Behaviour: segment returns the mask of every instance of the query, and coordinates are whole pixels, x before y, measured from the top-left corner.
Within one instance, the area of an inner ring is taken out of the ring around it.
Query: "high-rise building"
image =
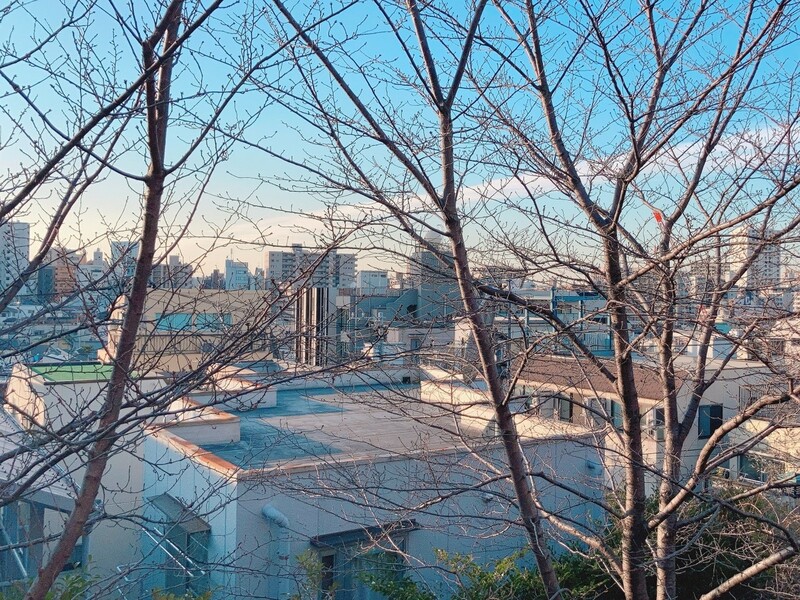
[[[103,285],[103,279],[107,277],[109,267],[104,257],[103,252],[98,249],[94,251],[91,261],[84,256],[78,266],[78,282],[80,286],[84,288],[93,285]]]
[[[297,362],[314,366],[328,366],[336,346],[336,325],[335,321],[336,311],[335,299],[336,295],[336,289],[327,287],[305,287],[298,292],[295,304],[295,353]]]
[[[183,264],[179,256],[175,255],[170,255],[165,263],[161,263],[153,266],[150,278],[150,287],[154,288],[179,289],[191,288],[196,285],[196,281],[193,276],[194,272],[192,265],[187,264]]]
[[[768,241],[774,232],[767,230],[762,232],[751,225],[745,225],[730,232],[729,266],[732,273],[736,272],[749,262],[747,269],[739,282],[739,286],[747,290],[757,291],[777,287],[780,283],[781,248],[778,244]]]
[[[224,273],[221,273],[218,269],[214,269],[211,274],[202,278],[200,284],[200,289],[224,289],[225,283],[225,278]]]
[[[54,264],[49,262],[46,264],[42,264],[37,271],[36,276],[36,293],[37,299],[41,302],[47,302],[55,298],[55,276],[56,268]]]
[[[442,319],[459,311],[460,305],[460,296],[454,270],[440,260],[437,254],[425,246],[419,244],[409,258],[409,271],[412,286],[418,289],[418,304],[416,312],[416,318],[423,321]],[[426,238],[427,242],[438,250],[445,258],[450,257],[449,252],[439,235],[429,234]]]
[[[0,224],[0,284],[4,290],[14,283],[22,272],[28,267],[29,261],[30,239],[30,224],[12,221]]]
[[[404,290],[411,289],[415,287],[411,277],[411,274],[405,271],[394,271],[388,282],[389,288],[399,290]]]
[[[84,254],[77,250],[71,250],[64,248],[60,248],[55,251],[55,260],[51,263],[55,266],[54,281],[54,294],[56,298],[63,299],[73,295],[79,288],[79,266],[84,259]]]
[[[375,270],[359,270],[357,277],[357,287],[364,293],[385,292],[388,288],[388,275],[387,271]]]
[[[110,267],[118,279],[123,282],[128,282],[132,281],[135,271],[139,250],[139,242],[127,240],[112,240],[110,243]]]
[[[316,287],[350,288],[355,287],[355,269],[356,259],[354,254],[339,254],[336,250],[322,251],[313,251],[303,248],[302,244],[293,244],[290,251],[268,251],[266,265],[267,279],[278,283],[291,284],[295,287],[311,286]]]
[[[266,279],[265,270],[260,267],[256,267],[254,271],[253,276],[251,279],[250,290],[262,290],[266,289]]]
[[[246,290],[250,289],[251,275],[250,275],[248,263],[230,259],[226,259],[225,264],[225,290]]]

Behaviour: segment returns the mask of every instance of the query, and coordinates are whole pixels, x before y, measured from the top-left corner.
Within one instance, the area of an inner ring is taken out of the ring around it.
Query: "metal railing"
[[[158,564],[165,577],[167,571],[176,571],[182,576],[186,578],[186,587],[190,589],[192,580],[198,580],[209,575],[208,571],[204,569],[184,551],[160,532],[143,528],[143,534],[155,544],[154,553],[159,551],[167,557],[167,564]],[[120,576],[120,584],[116,586],[116,591],[121,600],[130,600],[128,595],[137,585],[141,585],[141,581],[130,576],[137,567],[142,568],[142,563],[119,565],[115,569]],[[135,597],[139,599],[142,595],[141,590]],[[169,592],[169,589],[163,588],[162,591]],[[207,548],[203,547],[207,553]]]
[[[21,576],[20,579],[28,579],[28,574],[25,562],[25,557],[21,548],[15,547],[16,543],[10,537],[3,524],[0,522],[0,537],[2,537],[3,543],[9,546],[7,551],[11,553],[18,568],[19,568]]]

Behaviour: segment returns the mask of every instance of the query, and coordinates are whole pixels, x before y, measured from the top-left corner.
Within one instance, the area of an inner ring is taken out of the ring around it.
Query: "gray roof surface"
[[[417,385],[398,385],[387,388],[363,385],[344,388],[323,388],[279,391],[277,395],[277,407],[233,412],[240,419],[241,441],[233,444],[204,444],[199,447],[238,467],[245,469],[263,469],[297,461],[314,462],[318,459],[333,457],[349,458],[365,455],[411,452],[418,450],[453,448],[458,442],[457,438],[403,415],[403,407],[415,402],[419,389]]]

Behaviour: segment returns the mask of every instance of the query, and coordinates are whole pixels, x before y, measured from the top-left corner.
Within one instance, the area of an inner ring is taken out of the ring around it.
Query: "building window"
[[[168,494],[163,494],[150,499],[150,503],[161,513],[152,531],[146,530],[145,534],[156,543],[158,558],[163,576],[163,585],[157,586],[165,592],[178,596],[203,594],[209,590],[208,569],[208,550],[210,534],[210,527],[206,522],[177,500]]]
[[[355,544],[331,550],[320,552],[320,564],[322,569],[320,583],[320,600],[385,600],[385,596],[374,589],[376,582],[384,583],[401,579],[405,572],[405,564],[399,552],[374,549],[367,549],[365,545]]]
[[[409,340],[411,353],[410,351],[411,362],[414,364],[420,364],[421,355],[420,350],[422,346],[422,340],[417,337],[410,337]]]
[[[525,407],[526,411],[544,418],[554,418],[554,405],[558,396],[546,393],[534,394],[527,398],[525,402]]]
[[[202,331],[222,331],[226,325],[230,325],[230,313],[219,313],[213,312],[211,313],[197,313],[195,316],[195,329]]]
[[[176,313],[166,314],[156,313],[156,329],[162,331],[179,331],[188,329],[191,325],[192,321],[192,315],[188,313]]]
[[[609,400],[609,414],[613,427],[619,430],[623,430],[623,420],[622,405],[618,402],[613,400]]]
[[[398,580],[405,575],[406,566],[401,554],[405,551],[407,533],[416,526],[413,521],[408,521],[334,534],[319,536],[311,541],[313,547],[317,549],[321,570],[319,600],[384,600],[386,597],[373,589],[375,582]]]
[[[723,414],[722,405],[715,404],[713,405],[700,405],[698,415],[698,439],[708,439],[722,424]]]
[[[35,570],[29,562],[29,551],[25,545],[30,539],[30,526],[31,518],[29,505],[23,502],[13,502],[0,508],[0,545],[10,547],[0,552],[0,579],[4,583],[16,580],[27,579]]]
[[[772,481],[784,479],[789,475],[786,472],[786,466],[782,461],[754,454],[745,454],[739,456],[739,478],[762,482]]]
[[[584,398],[584,414],[585,424],[590,427],[597,428],[601,428],[605,426],[607,421],[606,416],[606,401],[601,398],[592,397],[592,398]]]
[[[48,523],[61,523],[64,517],[61,510],[39,503],[19,500],[0,506],[0,567],[0,589],[5,591],[5,586],[13,581],[26,580],[35,575],[42,564],[45,554],[45,546],[41,539],[47,536]],[[81,537],[61,572],[65,572],[82,567],[83,539]],[[0,591],[0,598],[4,597],[2,591]]]
[[[663,407],[657,407],[652,409],[652,419],[651,426],[648,433],[657,441],[664,441],[665,435],[664,436],[665,415],[665,411]]]
[[[567,422],[572,422],[573,418],[573,410],[574,406],[572,400],[572,394],[568,397],[561,395],[557,396],[556,398],[559,420]]]

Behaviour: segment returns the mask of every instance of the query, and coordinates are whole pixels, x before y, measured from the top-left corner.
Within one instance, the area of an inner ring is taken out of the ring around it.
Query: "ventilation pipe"
[[[265,504],[261,510],[262,514],[267,521],[281,529],[277,543],[277,555],[276,559],[278,583],[277,584],[277,596],[278,600],[285,600],[290,596],[290,592],[288,588],[289,584],[290,534],[288,530],[290,523],[288,517],[271,504]]]

